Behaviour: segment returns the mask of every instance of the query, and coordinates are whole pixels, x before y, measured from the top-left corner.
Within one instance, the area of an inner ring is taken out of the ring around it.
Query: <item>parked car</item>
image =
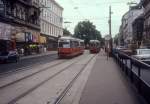
[[[0,51],[0,62],[4,63],[5,62],[18,62],[19,58],[19,55],[17,51],[16,50],[13,50],[9,51]]]
[[[119,50],[123,50],[128,49],[124,46],[117,46],[116,49]]]
[[[113,52],[116,53],[117,53],[122,50],[123,50],[127,49],[123,46],[118,46],[115,48],[113,48]]]
[[[146,63],[150,64],[150,49],[137,49],[136,51],[136,55],[133,55],[133,57]]]

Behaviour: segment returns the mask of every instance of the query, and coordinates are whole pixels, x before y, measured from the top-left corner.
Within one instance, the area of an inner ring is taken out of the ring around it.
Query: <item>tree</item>
[[[93,25],[93,23],[89,21],[81,21],[83,22],[79,22],[76,26],[74,32],[74,37],[79,38],[85,40],[85,44],[88,44],[90,40],[97,40],[95,39],[100,40],[101,40],[101,35],[100,31],[97,30],[95,25]]]
[[[63,36],[71,36],[72,35],[68,29],[67,31],[66,27],[64,30],[63,28]]]
[[[119,42],[118,44],[118,35],[119,34],[115,35],[114,39],[114,43],[118,46]]]

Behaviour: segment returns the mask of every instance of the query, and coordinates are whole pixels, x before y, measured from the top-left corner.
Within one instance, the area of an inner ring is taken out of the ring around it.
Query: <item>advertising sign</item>
[[[25,42],[25,33],[20,33],[16,34],[16,41],[19,42]]]
[[[34,43],[39,42],[39,38],[38,34],[33,34],[33,42],[36,42]]]
[[[111,36],[110,35],[106,35],[105,37],[105,41],[106,39],[107,41],[111,39]]]
[[[25,41],[28,42],[32,42],[33,38],[31,33],[30,32],[26,32],[25,35]]]
[[[1,23],[0,24],[0,39],[5,40],[10,40],[11,38],[11,34],[12,26],[7,24]]]

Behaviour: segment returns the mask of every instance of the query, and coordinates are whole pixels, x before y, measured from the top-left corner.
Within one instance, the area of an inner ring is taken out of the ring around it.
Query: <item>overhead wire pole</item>
[[[112,56],[113,43],[112,40],[112,21],[111,17],[112,19],[111,14],[112,16],[111,6],[109,6],[109,33],[110,37],[109,44],[109,56]]]

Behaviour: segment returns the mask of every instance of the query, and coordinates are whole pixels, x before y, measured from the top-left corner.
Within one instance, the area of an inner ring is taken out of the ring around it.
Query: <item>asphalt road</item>
[[[10,71],[17,70],[15,69],[20,69],[20,70],[26,67],[32,66],[31,67],[34,65],[40,64],[44,64],[55,60],[58,58],[57,55],[58,54],[51,54],[49,55],[41,56],[27,59],[23,59],[21,60],[17,63],[12,63],[0,64],[0,74]]]

